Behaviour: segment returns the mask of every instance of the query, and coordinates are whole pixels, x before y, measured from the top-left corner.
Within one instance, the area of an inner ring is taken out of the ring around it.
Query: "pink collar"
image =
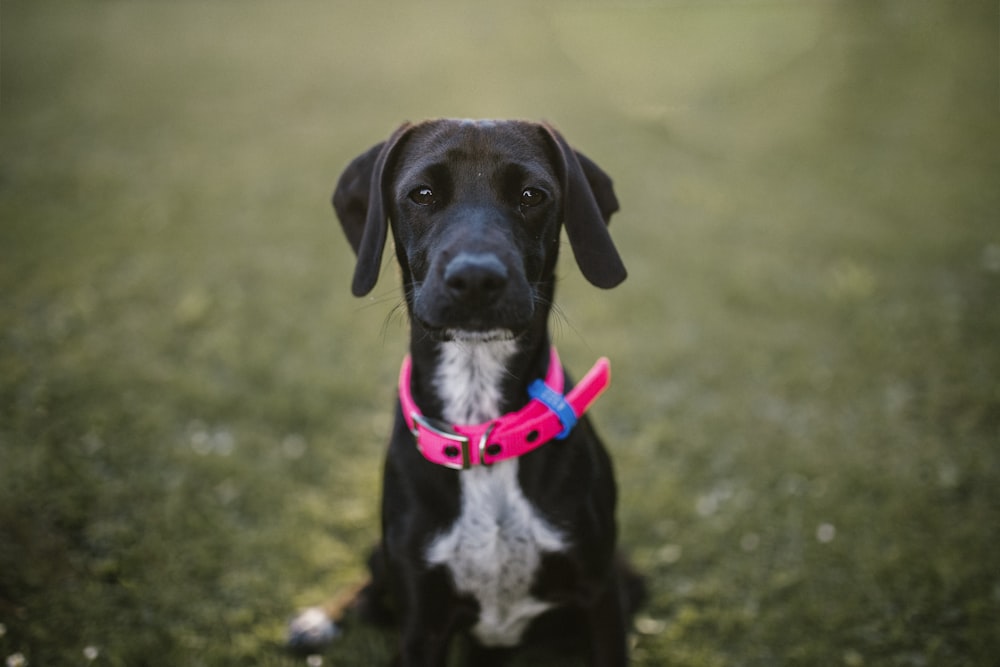
[[[405,420],[415,438],[418,449],[428,461],[454,469],[466,469],[479,465],[488,465],[527,454],[552,440],[565,438],[578,420],[610,383],[610,365],[607,358],[599,359],[585,377],[564,396],[562,392],[564,383],[563,371],[556,349],[552,347],[547,375],[544,381],[538,379],[528,388],[532,400],[524,407],[483,424],[469,425],[449,425],[423,416],[413,399],[410,388],[411,360],[409,356],[404,359],[399,376],[399,398]]]

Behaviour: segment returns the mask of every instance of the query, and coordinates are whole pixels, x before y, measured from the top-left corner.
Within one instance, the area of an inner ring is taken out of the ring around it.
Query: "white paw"
[[[289,648],[298,651],[314,651],[323,648],[339,635],[340,630],[321,607],[312,607],[304,610],[289,623],[287,639]]]

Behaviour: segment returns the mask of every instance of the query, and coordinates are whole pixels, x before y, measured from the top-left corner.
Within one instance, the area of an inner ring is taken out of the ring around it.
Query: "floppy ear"
[[[381,142],[353,160],[352,160],[340,177],[333,194],[332,203],[344,232],[354,251],[358,253],[365,227],[369,208],[369,198],[371,186],[371,179],[378,156],[386,142]]]
[[[621,283],[627,277],[627,272],[607,229],[611,215],[619,208],[610,177],[590,159],[572,149],[561,135],[551,126],[545,125],[551,141],[555,144],[557,158],[561,161],[564,201],[563,220],[574,256],[580,269],[589,282],[600,288],[611,288]]]
[[[379,143],[352,161],[345,170],[339,179],[333,195],[333,205],[346,236],[357,256],[357,260],[352,285],[352,293],[359,297],[368,294],[374,287],[377,281],[388,228],[387,216],[384,198],[384,179],[387,172],[386,168],[401,138],[411,126],[404,122],[387,141]]]

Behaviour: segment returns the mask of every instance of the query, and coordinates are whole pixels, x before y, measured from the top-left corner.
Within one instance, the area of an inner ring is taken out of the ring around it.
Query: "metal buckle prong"
[[[479,463],[483,466],[489,466],[493,463],[487,463],[485,458],[488,439],[497,424],[493,421],[480,438],[478,449],[479,453]]]

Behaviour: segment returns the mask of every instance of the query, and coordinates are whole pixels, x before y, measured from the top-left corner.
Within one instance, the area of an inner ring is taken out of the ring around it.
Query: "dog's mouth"
[[[514,340],[518,337],[518,333],[510,329],[498,328],[482,330],[476,329],[467,329],[452,327],[436,327],[420,322],[421,327],[434,341],[443,342],[486,343]]]
[[[486,331],[472,331],[457,329],[446,329],[445,334],[449,340],[471,343],[483,343],[513,340],[517,337],[513,331],[505,329],[497,329]]]

